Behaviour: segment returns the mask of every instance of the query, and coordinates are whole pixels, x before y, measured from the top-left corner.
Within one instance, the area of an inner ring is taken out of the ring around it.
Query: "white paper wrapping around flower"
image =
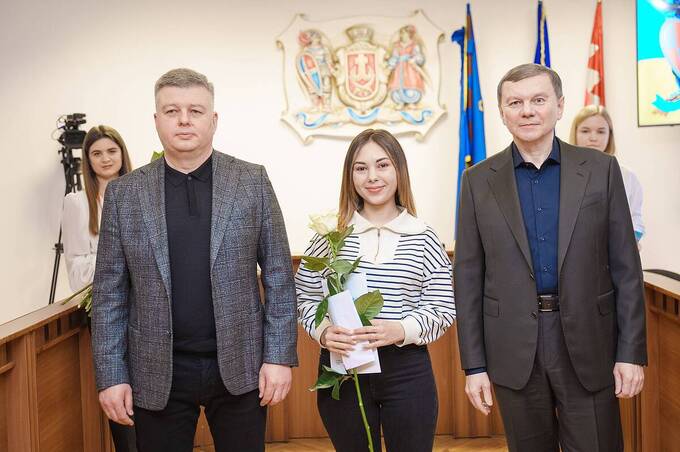
[[[345,286],[347,290],[329,298],[328,313],[333,324],[349,329],[355,329],[363,326],[355,307],[354,300],[368,292],[367,282],[364,274],[354,273],[348,276]],[[331,367],[335,372],[346,374],[348,369],[356,368],[358,373],[364,374],[371,373],[381,373],[378,351],[374,349],[364,349],[363,346],[369,343],[365,341],[356,344],[354,349],[347,358],[330,351],[330,361]],[[327,294],[326,280],[322,280],[323,289]]]
[[[303,15],[297,15],[287,29],[277,37],[277,44],[283,51],[283,81],[286,103],[281,119],[293,129],[305,143],[317,136],[352,138],[368,127],[384,128],[396,135],[414,134],[422,140],[432,127],[445,113],[446,107],[440,103],[440,65],[439,44],[444,41],[444,32],[430,21],[421,10],[411,15],[406,17],[369,16],[342,18],[324,21],[310,21]]]

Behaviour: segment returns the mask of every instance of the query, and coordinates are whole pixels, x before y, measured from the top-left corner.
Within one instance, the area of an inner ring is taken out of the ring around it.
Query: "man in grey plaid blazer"
[[[212,141],[218,118],[213,108],[214,90],[205,76],[188,69],[175,69],[162,76],[156,84],[156,126],[165,156],[108,184],[104,202],[93,294],[93,351],[99,400],[108,417],[122,424],[136,424],[138,449],[145,451],[191,451],[200,406],[204,406],[217,451],[263,451],[266,407],[282,401],[291,386],[291,366],[297,365],[296,344],[297,337],[295,292],[289,248],[282,214],[264,168],[212,150]],[[265,298],[261,305],[257,274],[259,263]]]

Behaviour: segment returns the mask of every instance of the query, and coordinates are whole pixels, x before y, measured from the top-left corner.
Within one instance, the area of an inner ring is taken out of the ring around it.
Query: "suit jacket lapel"
[[[213,187],[210,253],[210,269],[214,264],[227,227],[236,196],[236,192],[238,185],[240,170],[237,166],[233,157],[223,154],[217,151],[213,151],[213,173],[212,177]]]
[[[149,234],[152,250],[167,293],[169,298],[171,291],[170,269],[165,204],[165,186],[164,180],[165,172],[164,159],[160,158],[150,164],[140,169],[147,177],[143,179],[143,185],[139,191],[139,196],[143,219]]]
[[[491,167],[492,173],[488,180],[488,182],[501,211],[529,267],[533,272],[532,261],[521,210],[516,184],[511,146],[503,150],[503,154],[496,164]]]
[[[584,164],[587,160],[585,153],[579,151],[575,147],[560,141],[560,194],[558,248],[558,274],[560,274],[575,225],[588,181],[590,173]]]

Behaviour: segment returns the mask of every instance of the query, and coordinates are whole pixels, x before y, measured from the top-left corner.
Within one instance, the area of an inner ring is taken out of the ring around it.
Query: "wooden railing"
[[[84,313],[72,304],[66,306],[54,304],[0,326],[0,450],[13,452],[68,451],[108,452],[112,450],[108,433],[108,426],[99,407],[94,383],[89,331]]]
[[[639,430],[641,435],[638,439],[642,451],[680,451],[680,282],[658,274],[645,273],[647,328],[649,366],[646,370],[645,385],[641,399]]]
[[[93,375],[90,336],[84,314],[73,305],[54,304],[0,326],[0,450],[13,452],[64,451],[108,452],[112,450],[107,424],[98,405]],[[658,275],[645,274],[649,359],[645,388],[641,397],[621,402],[626,452],[650,452],[680,450],[680,287],[680,283]],[[468,402],[464,392],[465,378],[460,366],[455,325],[445,336],[429,347],[438,388],[439,400],[439,414],[437,433],[461,438],[504,434],[497,407],[488,418],[476,412]],[[284,441],[295,438],[325,437],[326,433],[318,415],[314,393],[307,391],[316,379],[319,347],[300,329],[298,345],[300,367],[293,369],[293,386],[286,400],[268,411],[267,441]],[[195,445],[208,445],[212,442],[205,418],[201,416],[195,439]]]

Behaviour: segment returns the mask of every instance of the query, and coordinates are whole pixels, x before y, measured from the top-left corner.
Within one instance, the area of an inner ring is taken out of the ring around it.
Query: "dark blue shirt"
[[[560,190],[560,151],[558,141],[554,139],[551,152],[539,170],[533,163],[525,162],[513,142],[512,148],[513,160],[516,182],[525,228],[530,249],[537,290],[537,294],[556,294],[558,289],[558,271],[557,267]]]
[[[512,154],[519,200],[532,259],[537,291],[538,294],[556,294],[558,289],[558,276],[557,272],[558,246],[560,179],[560,150],[558,140],[554,139],[551,152],[539,170],[533,163],[525,162],[513,142],[512,147]],[[486,367],[465,369],[465,375],[471,375],[487,371]]]

